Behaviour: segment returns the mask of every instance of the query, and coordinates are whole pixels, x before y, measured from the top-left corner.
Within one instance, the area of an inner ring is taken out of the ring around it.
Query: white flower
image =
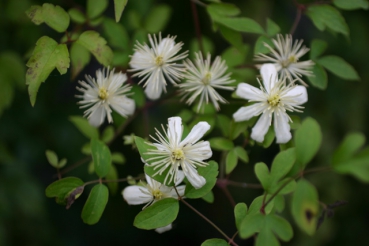
[[[85,76],[88,83],[84,81],[79,81],[79,84],[83,87],[76,87],[80,91],[84,94],[75,96],[83,99],[77,103],[82,104],[81,108],[89,108],[84,112],[84,116],[87,116],[90,124],[96,127],[102,124],[106,116],[107,116],[109,123],[113,122],[112,115],[111,117],[112,108],[117,112],[124,117],[133,114],[135,107],[135,101],[126,97],[127,92],[132,88],[128,85],[122,85],[127,79],[126,74],[121,73],[114,73],[114,69],[111,71],[103,69],[103,70],[96,70],[96,79],[88,75]]]
[[[202,187],[206,182],[205,178],[199,175],[196,169],[199,166],[204,166],[209,165],[204,161],[212,156],[212,152],[208,141],[202,141],[198,142],[201,137],[210,129],[210,125],[206,122],[200,122],[193,127],[191,131],[185,139],[181,141],[183,132],[182,121],[180,117],[173,117],[168,119],[168,129],[166,133],[163,126],[164,136],[156,129],[157,139],[153,138],[157,143],[152,144],[158,149],[152,149],[146,153],[153,156],[145,161],[151,166],[158,170],[153,176],[158,175],[156,174],[162,175],[164,171],[168,171],[164,180],[164,184],[170,183],[175,180],[180,167],[190,183],[197,189]]]
[[[306,85],[301,78],[302,75],[309,76],[313,75],[312,71],[310,71],[314,63],[310,60],[299,62],[300,58],[309,51],[309,48],[302,46],[303,40],[296,40],[293,44],[292,36],[287,34],[284,39],[281,34],[277,35],[277,40],[274,39],[272,40],[276,49],[274,49],[266,43],[263,44],[272,52],[269,56],[264,54],[260,54],[256,55],[255,59],[256,61],[269,62],[273,63],[280,74],[282,79],[285,77],[289,78],[291,80],[296,79],[303,84]]]
[[[164,185],[153,179],[149,176],[145,174],[147,183],[146,186],[132,185],[125,188],[122,192],[123,197],[129,205],[134,205],[147,204],[142,208],[144,209],[149,206],[158,201],[167,198],[178,198],[178,196],[174,188],[175,187],[169,187]],[[179,172],[175,183],[178,194],[183,198],[185,190],[185,185],[177,186],[183,181],[184,177],[183,172]]]
[[[299,106],[308,101],[306,88],[303,86],[297,86],[292,82],[287,84],[286,79],[278,80],[277,72],[273,64],[263,64],[260,70],[263,82],[263,86],[259,89],[245,83],[240,83],[237,88],[236,93],[237,95],[250,101],[251,102],[257,102],[251,106],[241,107],[233,116],[236,122],[248,120],[253,117],[262,114],[252,130],[251,138],[259,142],[263,142],[264,137],[267,132],[272,120],[272,115],[274,115],[274,127],[277,143],[287,143],[291,138],[290,127],[288,122],[291,120],[285,111],[294,111],[301,112],[302,106]]]
[[[200,51],[199,53],[195,53],[196,57],[195,65],[188,59],[184,63],[186,67],[186,72],[184,76],[186,81],[178,86],[181,88],[181,93],[184,94],[184,98],[188,96],[187,104],[192,104],[196,98],[200,97],[198,106],[196,111],[200,112],[199,111],[204,101],[208,104],[210,100],[218,111],[220,109],[218,101],[222,103],[227,103],[227,101],[222,97],[219,94],[215,89],[234,90],[235,87],[225,86],[235,81],[230,79],[230,74],[224,74],[228,68],[225,64],[225,61],[218,56],[211,65],[211,56],[208,52],[205,62]]]
[[[158,41],[155,35],[148,35],[151,46],[151,49],[146,43],[142,45],[138,41],[135,47],[135,52],[132,57],[130,63],[132,68],[128,71],[136,72],[133,76],[143,77],[139,83],[146,81],[144,85],[146,94],[149,99],[154,100],[159,98],[163,90],[166,92],[167,79],[173,84],[181,78],[184,71],[184,65],[175,62],[185,58],[186,58],[188,51],[177,55],[184,43],[175,43],[175,37],[171,37],[169,36],[163,39],[161,37],[161,33],[159,33],[159,39]]]

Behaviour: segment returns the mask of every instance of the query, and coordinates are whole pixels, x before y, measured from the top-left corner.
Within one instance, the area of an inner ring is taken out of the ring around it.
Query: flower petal
[[[178,198],[178,194],[182,197],[183,199],[186,187],[185,185],[180,185],[182,186],[177,186],[176,188],[178,192],[178,193],[177,195],[177,193],[174,188],[172,188],[170,193],[171,197],[178,199],[176,198]]]
[[[271,122],[271,116],[270,118],[269,113],[268,111],[264,113],[263,113],[255,125],[252,130],[251,137],[253,139],[257,141],[258,142],[262,142],[264,141],[264,137],[267,132]]]
[[[184,171],[179,170],[178,169],[176,178],[175,183],[176,187],[177,186],[183,181],[185,176],[183,172]]]
[[[287,143],[292,137],[290,130],[290,126],[288,122],[288,116],[286,115],[287,114],[283,112],[278,115],[275,112],[274,115],[274,127],[276,138],[276,143]]]
[[[236,122],[238,122],[248,120],[253,117],[256,116],[257,116],[263,112],[266,107],[261,104],[263,103],[256,103],[250,106],[242,107],[237,111],[233,114],[233,117]]]
[[[186,154],[189,158],[193,160],[195,159],[200,161],[208,159],[212,156],[212,151],[210,147],[210,143],[207,141],[202,141],[200,142],[195,144],[191,146],[185,147],[184,147]]]
[[[139,186],[135,185],[131,186],[129,186],[124,189],[122,193],[123,197],[129,205],[136,205],[148,203],[152,201],[154,199],[153,198],[150,194],[149,196],[149,192],[146,187]],[[147,191],[147,193],[142,192],[144,191]]]
[[[161,95],[163,88],[164,83],[161,83],[158,76],[156,76],[156,72],[153,72],[146,83],[145,92],[146,96],[151,100],[155,100],[159,98]]]
[[[295,87],[288,91],[283,97],[288,97],[295,101],[296,103],[296,105],[300,105],[308,101],[308,99],[306,87],[302,86],[295,86]]]
[[[170,117],[172,118],[168,118],[168,138],[173,140],[176,144],[180,143],[182,136],[182,119],[179,117]]]
[[[183,146],[189,143],[192,144],[196,143],[210,128],[210,126],[207,122],[201,121],[203,122],[200,122],[193,127],[191,131],[187,136],[180,144],[182,146]]]
[[[265,100],[265,98],[263,92],[259,89],[255,87],[245,83],[239,83],[236,90],[236,95],[240,97],[248,100],[257,101],[261,101]]]
[[[126,117],[133,114],[133,113],[135,109],[135,104],[134,100],[131,99],[126,97],[127,96],[116,96],[112,98],[111,98],[109,102],[113,109],[121,115],[121,116]]]
[[[121,73],[114,73],[114,71],[113,69],[110,73],[109,77],[106,79],[110,79],[107,90],[110,91],[115,91],[123,85],[123,84],[127,79],[127,78],[126,74],[119,72]]]
[[[184,171],[186,176],[188,180],[195,189],[198,189],[202,187],[206,184],[206,181],[204,177],[200,176],[195,168],[191,165],[186,165],[186,171]]]
[[[269,91],[270,93],[271,88],[274,88],[276,81],[277,83],[278,78],[277,73],[278,75],[276,68],[274,64],[266,63],[261,66],[260,71],[263,81],[264,86],[268,93]]]
[[[158,54],[156,55],[163,55],[165,52],[165,54],[170,53],[171,49],[174,47],[175,43],[175,41],[171,38],[164,38],[160,43],[157,48]],[[167,59],[170,57],[164,57]]]
[[[102,124],[104,120],[106,115],[106,111],[105,110],[104,105],[98,105],[95,110],[91,112],[91,113],[88,119],[90,124],[93,126],[98,127]]]
[[[172,224],[169,224],[169,225],[162,227],[156,228],[155,231],[160,234],[161,234],[172,229]]]

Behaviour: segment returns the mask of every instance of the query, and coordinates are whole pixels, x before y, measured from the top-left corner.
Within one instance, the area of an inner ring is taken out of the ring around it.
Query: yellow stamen
[[[157,56],[155,59],[155,64],[158,66],[162,66],[164,64],[163,57],[161,56]]]
[[[103,88],[99,88],[98,97],[102,100],[103,100],[107,99],[108,95],[109,95],[106,89],[102,87]]]
[[[202,82],[206,85],[210,84],[211,78],[212,76],[210,72],[207,72],[202,80]]]
[[[172,154],[172,159],[178,161],[184,159],[185,156],[183,150],[181,149],[177,149],[173,151]]]
[[[268,101],[269,105],[271,105],[273,107],[278,105],[280,101],[280,98],[278,94],[273,94],[275,95],[270,96],[267,101]]]
[[[158,189],[157,189],[152,192],[152,193],[154,197],[155,200],[159,200],[163,198],[163,193]]]

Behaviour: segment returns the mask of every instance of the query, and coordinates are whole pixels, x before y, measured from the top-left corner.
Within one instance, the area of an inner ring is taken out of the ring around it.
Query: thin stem
[[[198,42],[201,53],[204,55],[204,50],[203,48],[202,37],[199,23],[198,16],[198,15],[195,3],[194,1],[191,1],[191,8],[193,16],[195,29]]]
[[[305,6],[303,4],[299,4],[296,0],[294,0],[294,4],[296,5],[297,9],[297,11],[295,19],[292,28],[291,26],[290,34],[293,35],[300,21],[303,9],[304,10],[305,10]]]
[[[230,202],[233,208],[234,207],[236,206],[236,204],[232,196],[227,188],[228,187],[223,187],[225,188],[221,188],[221,189],[224,193]]]
[[[236,182],[231,180],[227,180],[227,185],[228,185],[244,188],[258,189],[262,189],[263,188],[262,185],[258,184],[248,183]]]
[[[206,7],[208,6],[202,2],[198,0],[190,0],[193,2],[199,5],[199,6]]]
[[[176,188],[176,186],[174,186],[174,188],[178,196],[178,199],[197,214],[211,225],[220,233],[229,241],[227,242],[234,246],[239,246],[232,240],[234,239],[229,238],[222,230],[209,219],[204,215],[193,207],[182,198],[179,194]]]
[[[66,173],[74,169],[88,161],[92,159],[92,157],[91,156],[87,156],[82,159],[81,159],[72,165],[66,168],[61,171],[60,172],[61,175]]]
[[[110,183],[117,182],[115,183],[123,182],[127,182],[129,180],[139,180],[143,178],[141,177],[136,177],[132,178],[124,178],[113,180],[104,180],[100,179],[86,182],[82,185],[85,186],[96,183]]]

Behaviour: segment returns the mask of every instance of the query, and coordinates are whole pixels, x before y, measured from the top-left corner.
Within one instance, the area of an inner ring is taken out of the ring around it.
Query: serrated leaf
[[[347,10],[363,9],[367,10],[369,8],[369,4],[367,0],[333,0],[333,4],[337,7],[342,9]]]
[[[46,150],[46,152],[45,153],[49,163],[54,167],[57,168],[58,166],[58,157],[55,152],[50,150]]]
[[[311,161],[311,160],[315,155],[319,149],[321,144],[322,139],[322,135],[320,127],[316,120],[312,118],[308,117],[302,123],[301,127],[296,131],[295,138],[296,160],[300,166],[305,167],[307,163]]]
[[[38,5],[33,5],[25,12],[27,16],[31,19],[31,21],[37,25],[39,25],[44,22],[44,20],[42,14],[42,7]]]
[[[66,44],[59,44],[55,41],[47,36],[43,36],[36,42],[36,46],[33,51],[32,55],[27,64],[28,69],[26,75],[26,84],[29,84],[28,90],[32,106],[34,106],[36,99],[37,94],[40,84],[45,81],[51,72],[56,68],[61,75],[66,73],[70,62],[68,50]]]
[[[271,37],[279,33],[280,33],[281,30],[279,26],[272,20],[268,18],[267,20],[267,24],[266,31],[269,36],[270,37]]]
[[[171,198],[165,198],[156,202],[142,211],[135,217],[134,224],[137,228],[142,229],[149,230],[158,228],[166,226],[173,222],[176,218],[178,214],[179,210],[179,203],[177,199]]]
[[[91,225],[96,224],[100,219],[105,209],[107,202],[108,202],[109,194],[108,188],[103,184],[98,184],[93,187],[83,208],[81,216],[84,223]]]
[[[232,172],[237,165],[238,161],[238,157],[235,148],[233,148],[233,149],[229,151],[226,157],[226,174],[228,174]]]
[[[202,246],[227,246],[229,245],[225,240],[221,239],[213,238],[215,239],[209,239],[205,241],[200,245]]]
[[[236,226],[238,230],[240,229],[240,225],[243,220],[246,216],[247,212],[247,205],[244,203],[237,203],[234,209],[234,213]]]
[[[86,118],[79,116],[70,116],[69,119],[78,129],[83,135],[90,139],[95,138],[99,138],[99,134],[97,129],[89,124],[88,120]]]
[[[51,198],[52,197],[65,197],[70,192],[74,189],[80,186],[84,185],[84,183],[81,179],[74,177],[67,177],[56,181],[52,183],[46,188],[45,193],[46,196]]]
[[[214,161],[209,161],[207,166],[203,167],[198,167],[197,170],[199,175],[204,177],[206,181],[206,184],[202,187],[198,189],[194,188],[189,182],[186,186],[185,195],[186,198],[191,198],[193,199],[200,198],[207,194],[212,190],[216,183],[216,178],[218,174],[218,164]]]
[[[170,6],[165,4],[158,4],[151,10],[145,20],[144,24],[144,28],[150,33],[156,33],[161,31],[165,29],[165,27],[170,19],[171,14],[172,10]]]
[[[322,54],[323,54],[326,49],[328,44],[325,41],[317,39],[313,39],[311,43],[310,50],[309,55],[310,53],[310,59],[315,59],[321,55]]]
[[[312,70],[313,76],[308,76],[308,79],[311,84],[315,87],[320,89],[323,90],[327,88],[328,80],[327,74],[325,70],[320,64],[316,63],[315,63]]]
[[[111,154],[109,149],[102,141],[95,139],[97,138],[92,138],[90,143],[91,147],[91,151],[92,157],[94,164],[94,168],[97,175],[101,178],[105,177],[109,172],[111,167]]]
[[[72,21],[78,24],[82,24],[86,22],[86,19],[84,15],[79,9],[75,8],[72,8],[68,10],[68,13]]]
[[[120,22],[118,21],[120,20],[125,7],[127,5],[128,1],[129,0],[114,0],[115,19],[116,22]]]
[[[209,140],[211,147],[212,148],[218,150],[224,151],[228,151],[232,149],[234,146],[233,142],[228,139],[220,137],[214,137],[216,138],[212,138]]]
[[[87,17],[88,15],[89,19],[93,19],[99,16],[105,11],[108,6],[109,1],[107,0],[87,0]]]
[[[106,45],[107,42],[104,38],[100,37],[99,33],[98,33],[94,31],[90,30],[82,33],[76,42],[82,45],[83,46],[93,54],[98,61],[98,62],[107,67],[111,62],[113,58],[113,53],[109,46]]]
[[[359,76],[353,67],[343,59],[341,57],[330,55],[332,56],[325,56],[317,60],[318,63],[337,76],[343,79],[350,80],[360,80]]]
[[[116,23],[113,19],[107,18],[106,17],[103,21],[103,26],[104,32],[107,38],[109,45],[119,48],[123,50],[128,50],[130,40],[127,32],[123,25],[119,23]]]
[[[302,179],[298,181],[296,190],[293,194],[292,199],[292,205],[291,209],[293,217],[299,227],[304,231],[310,236],[314,234],[316,230],[318,211],[319,213],[319,205],[318,194],[315,187],[306,180]]]
[[[323,4],[316,4],[314,5],[310,5],[307,9],[306,14],[310,17],[314,24],[320,31],[324,31],[327,27],[328,28],[333,31],[339,33],[341,33],[346,36],[349,36],[349,30],[348,25],[347,25],[345,20],[338,10],[333,7],[329,5]]]
[[[57,5],[55,7],[53,4],[45,3],[42,6],[42,17],[45,23],[52,28],[58,32],[62,32],[66,31],[68,27],[70,22],[70,18],[68,14],[64,9]]]
[[[70,57],[72,66],[71,71],[71,75],[72,79],[76,78],[78,75],[84,68],[90,62],[91,56],[88,50],[83,46],[75,42],[71,45],[70,52]]]
[[[281,151],[274,159],[271,168],[270,176],[271,175],[272,182],[277,181],[278,181],[282,178],[290,171],[293,166],[295,162],[296,156],[295,148],[291,148],[284,151]]]

